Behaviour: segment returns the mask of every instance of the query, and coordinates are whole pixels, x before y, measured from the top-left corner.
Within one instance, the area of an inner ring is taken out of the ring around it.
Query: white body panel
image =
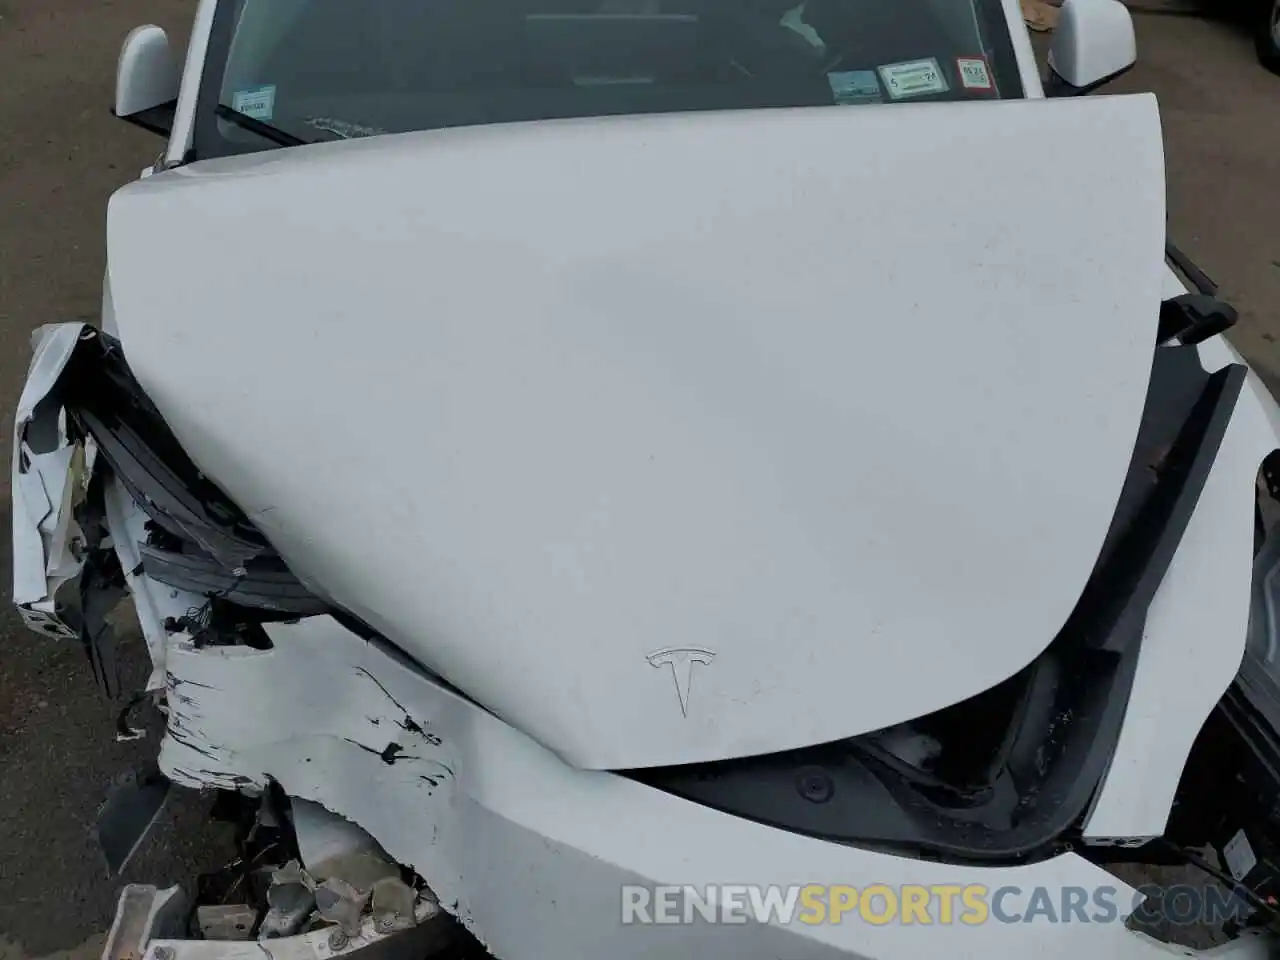
[[[11,461],[13,580],[12,598],[28,625],[52,637],[69,637],[73,635],[55,615],[55,593],[79,575],[82,566],[70,543],[81,535],[73,517],[72,500],[83,494],[92,461],[92,447],[75,449],[68,444],[65,420],[58,410],[43,409],[40,403],[59,378],[83,328],[79,323],[43,326],[32,334],[33,356],[15,414],[15,425]],[[39,432],[40,442],[27,435],[29,430]]]
[[[503,960],[626,960],[694,956],[707,960],[772,960],[788,956],[817,960],[918,960],[923,957],[1163,958],[1187,954],[1127,930],[1119,917],[1108,923],[988,922],[978,927],[949,924],[876,926],[851,917],[841,924],[622,924],[622,884],[827,884],[831,885],[984,884],[991,890],[1014,885],[1025,893],[1007,899],[1007,913],[1022,913],[1034,887],[1045,887],[1056,902],[1063,887],[1113,888],[1118,904],[1134,904],[1135,890],[1083,859],[1071,854],[1024,867],[968,868],[889,856],[778,831],[678,799],[614,774],[573,769],[540,745],[324,616],[269,628],[275,649],[193,648],[181,637],[172,638],[168,654],[175,724],[186,743],[166,737],[161,754],[162,770],[190,786],[263,784],[268,773],[293,796],[312,799],[367,829],[392,856],[417,868],[446,906]],[[1217,956],[1266,957],[1262,943],[1245,939]],[[388,765],[378,755],[390,743],[400,744],[404,758]]]
[[[1088,89],[1130,68],[1136,60],[1136,43],[1133,22],[1127,7],[1118,0],[1067,0],[1063,4],[1048,58],[1049,66],[1070,85],[1079,89]]]
[[[380,138],[199,164],[150,178],[113,197],[108,226],[115,319],[133,370],[196,462],[248,511],[300,576],[485,705],[582,767],[619,768],[762,753],[847,737],[929,712],[988,688],[1032,660],[1060,629],[1092,567],[1114,508],[1141,411],[1163,268],[1163,161],[1152,97],[749,112],[516,125]],[[677,688],[665,663],[648,659],[663,648],[694,648],[714,654]],[[1055,190],[1046,192],[1037,165],[1045,154],[1063,158]],[[1042,237],[1073,254],[1045,267]]]
[[[155,107],[174,99],[179,88],[179,73],[171,52],[167,35],[162,29],[153,25],[136,28],[126,37],[117,67],[114,110],[117,116],[124,117]]]
[[[1207,717],[1237,673],[1245,649],[1253,565],[1254,489],[1262,459],[1280,446],[1280,410],[1257,376],[1251,372],[1184,538],[1149,609],[1136,674],[1121,733],[1107,778],[1083,833],[1091,840],[1151,838],[1163,834],[1187,757]],[[1244,361],[1220,336],[1198,346],[1202,364],[1210,371]],[[1167,297],[1185,292],[1172,273]]]

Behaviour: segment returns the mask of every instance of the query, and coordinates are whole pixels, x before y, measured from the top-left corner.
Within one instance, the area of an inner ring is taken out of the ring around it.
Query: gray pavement
[[[29,331],[41,323],[98,316],[104,263],[104,208],[110,192],[131,180],[160,153],[161,140],[114,119],[109,113],[118,47],[130,28],[150,21],[162,25],[184,46],[194,0],[0,0],[0,436],[11,436],[13,410],[29,358]],[[122,880],[109,880],[90,830],[112,779],[153,754],[156,742],[116,744],[113,727],[119,705],[107,702],[94,689],[79,647],[46,642],[27,632],[10,608],[9,473],[7,459],[0,480],[0,713],[0,960],[76,948],[94,957],[94,937],[109,925],[120,882],[187,882],[196,873],[228,857],[228,837],[204,821],[208,798],[190,792],[177,793]],[[124,668],[135,684],[145,679],[146,653],[136,638],[121,651]]]
[[[28,331],[44,322],[97,316],[104,259],[103,228],[106,197],[154,159],[161,141],[115,120],[108,113],[118,44],[130,27],[157,22],[182,42],[194,0],[0,0],[0,402],[0,438],[11,435],[12,410],[28,360]],[[150,756],[155,743],[116,744],[112,731],[117,707],[99,697],[78,647],[41,640],[23,629],[6,602],[0,605],[0,960],[72,950],[74,956],[92,956],[110,917],[120,881],[109,881],[89,831],[111,779]],[[1240,26],[1178,16],[1139,15],[1139,67],[1112,87],[1114,91],[1154,90],[1160,98],[1167,143],[1171,224],[1174,237],[1219,283],[1244,316],[1232,339],[1274,386],[1280,385],[1280,80],[1256,66],[1248,33]],[[208,799],[188,792],[172,803],[123,879],[159,883],[186,881],[227,854],[228,837],[203,821]],[[8,470],[0,476],[0,583],[10,583]],[[129,676],[143,678],[145,654],[136,640],[123,651]],[[1071,255],[1044,238],[1046,270],[1055,257]],[[1053,189],[1054,157],[1043,157],[1046,192]]]

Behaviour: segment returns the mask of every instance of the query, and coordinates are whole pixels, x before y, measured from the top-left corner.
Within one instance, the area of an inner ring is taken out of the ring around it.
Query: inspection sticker
[[[254,88],[238,91],[234,95],[232,105],[233,109],[255,119],[266,121],[271,120],[273,116],[276,91],[276,85],[264,85]]]
[[[828,73],[827,77],[836,103],[841,104],[863,102],[878,102],[883,100],[875,72],[871,70],[836,72]]]
[[[880,66],[878,70],[891,99],[897,99],[934,93],[946,92],[949,88],[936,59],[928,58]]]
[[[993,86],[985,57],[958,57],[956,62],[962,85],[965,89],[991,91]]]

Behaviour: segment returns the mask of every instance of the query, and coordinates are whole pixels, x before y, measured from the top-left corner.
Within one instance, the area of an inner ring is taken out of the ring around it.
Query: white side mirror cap
[[[124,42],[117,65],[114,112],[118,117],[127,118],[169,103],[177,98],[179,87],[179,73],[171,52],[167,33],[158,26],[149,25],[136,28],[129,33]]]
[[[1088,92],[1128,70],[1136,61],[1136,41],[1131,13],[1119,0],[1064,0],[1048,57],[1051,74],[1046,92],[1052,95],[1068,95]]]

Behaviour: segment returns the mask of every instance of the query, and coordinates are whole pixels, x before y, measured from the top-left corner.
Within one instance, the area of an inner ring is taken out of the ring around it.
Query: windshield
[[[224,0],[217,9],[203,82],[195,152],[204,157],[284,144],[487,123],[679,111],[1006,98],[1023,96],[1001,0]],[[288,135],[270,139],[264,123]]]

